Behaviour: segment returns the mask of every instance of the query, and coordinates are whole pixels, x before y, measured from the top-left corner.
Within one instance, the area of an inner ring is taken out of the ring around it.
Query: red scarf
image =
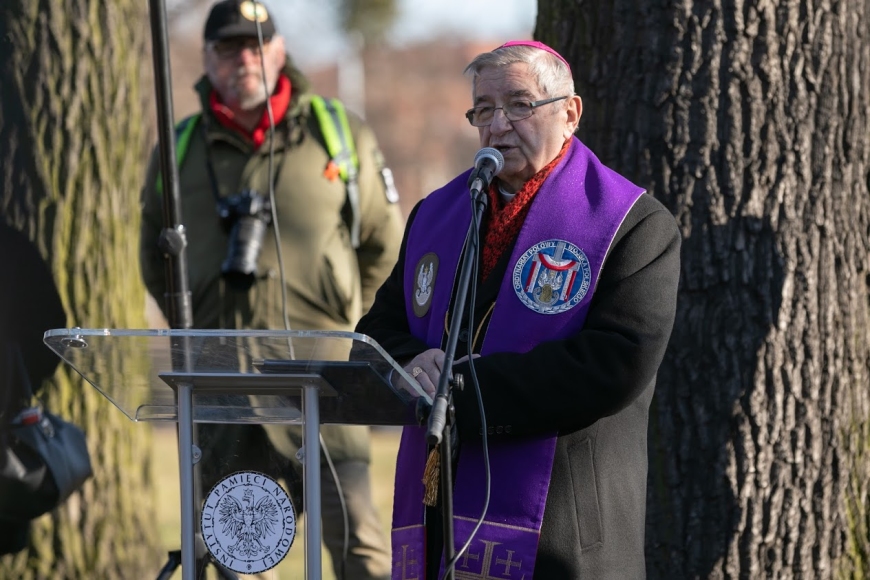
[[[211,111],[222,125],[247,137],[253,142],[255,150],[259,148],[264,142],[270,127],[268,111],[264,110],[261,120],[255,128],[250,132],[236,122],[234,113],[220,101],[217,92],[213,89],[210,95],[209,100]],[[291,95],[291,86],[290,79],[283,74],[278,77],[275,90],[270,99],[274,120],[276,124],[283,119],[289,107]]]
[[[515,240],[531,206],[531,202],[543,183],[557,164],[561,161],[568,149],[571,139],[566,140],[557,156],[525,183],[519,192],[506,204],[503,199],[495,182],[491,184],[488,194],[492,211],[485,238],[483,250],[482,281],[486,279],[493,270],[504,252]]]

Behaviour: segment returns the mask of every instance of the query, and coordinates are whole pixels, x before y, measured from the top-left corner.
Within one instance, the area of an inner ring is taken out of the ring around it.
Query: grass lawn
[[[180,509],[176,435],[174,426],[155,426],[152,458],[157,470],[156,477],[160,537],[162,545],[167,550],[180,549],[180,530],[179,513]],[[388,539],[392,505],[392,492],[395,469],[395,460],[401,430],[390,428],[372,430],[372,484],[374,500],[379,512],[384,532]],[[260,578],[279,578],[283,580],[304,578],[304,516],[297,527],[297,536],[289,553],[279,566],[263,574]],[[328,554],[322,549],[323,580],[334,580],[334,574]],[[173,580],[182,578],[180,568],[172,576]],[[163,562],[155,570],[155,575]]]

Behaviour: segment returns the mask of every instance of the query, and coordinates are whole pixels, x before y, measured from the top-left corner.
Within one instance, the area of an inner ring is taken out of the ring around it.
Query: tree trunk
[[[870,477],[870,444],[868,372],[870,365],[870,316],[868,312],[870,205],[868,190],[868,96],[870,92],[870,10],[865,0],[736,2],[677,0],[618,0],[605,4],[576,0],[540,0],[536,36],[563,53],[571,64],[585,108],[579,135],[604,162],[645,187],[675,213],[684,237],[682,274],[675,329],[661,370],[650,420],[647,555],[649,578],[801,578],[864,577],[868,576],[868,488]]]
[[[138,199],[147,151],[143,107],[143,63],[147,63],[147,4],[136,0],[2,0],[0,12],[0,218],[30,235],[51,266],[71,326],[135,328],[144,326],[144,292],[137,267]],[[161,565],[147,462],[150,435],[146,429],[131,422],[67,366],[62,364],[52,383],[44,388],[47,407],[86,429],[95,476],[62,507],[37,521],[27,551],[0,560],[0,578],[139,578],[155,576]],[[5,282],[13,273],[0,273]]]

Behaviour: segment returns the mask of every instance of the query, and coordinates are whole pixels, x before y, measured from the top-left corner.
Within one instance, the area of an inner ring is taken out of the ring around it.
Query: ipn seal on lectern
[[[262,473],[251,471],[240,471],[227,476],[214,485],[206,497],[201,516],[201,527],[204,541],[208,550],[217,562],[236,573],[255,574],[274,568],[286,556],[295,539],[297,523],[295,509],[286,491],[273,479]]]

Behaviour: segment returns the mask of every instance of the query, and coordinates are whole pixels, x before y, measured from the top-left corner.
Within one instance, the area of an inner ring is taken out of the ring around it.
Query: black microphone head
[[[500,151],[492,147],[486,147],[479,150],[475,156],[474,163],[474,167],[479,167],[482,161],[486,158],[492,159],[496,166],[492,174],[493,177],[498,174],[502,169],[504,165],[504,158]]]

